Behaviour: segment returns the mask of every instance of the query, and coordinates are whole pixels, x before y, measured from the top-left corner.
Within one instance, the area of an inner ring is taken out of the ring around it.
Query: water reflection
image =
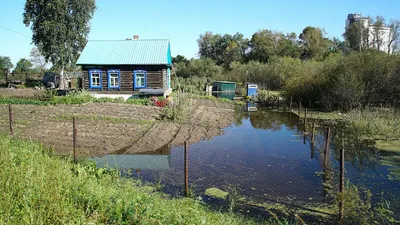
[[[107,156],[92,158],[96,163],[97,167],[102,167],[122,169],[127,169],[144,170],[148,169],[155,170],[166,170],[171,168],[171,159],[170,155],[107,155]]]
[[[360,133],[354,128],[345,123],[328,124],[331,128],[330,141],[327,142],[327,125],[319,121],[308,120],[306,125],[295,116],[285,113],[280,113],[262,110],[252,111],[253,104],[237,112],[236,125],[225,129],[225,134],[217,137],[194,144],[189,147],[189,182],[194,185],[195,192],[200,194],[210,187],[216,187],[224,189],[231,184],[237,184],[240,188],[240,194],[249,199],[264,200],[288,200],[308,202],[320,202],[325,201],[330,189],[335,190],[339,187],[338,178],[340,148],[345,147],[345,160],[346,178],[354,184],[363,186],[371,190],[373,194],[388,192],[400,197],[399,183],[395,179],[400,177],[400,156],[393,153],[375,151],[369,142],[360,141]],[[182,189],[183,179],[183,147],[178,147],[153,155],[115,155],[95,159],[99,167],[115,165],[119,168],[141,169],[142,178],[149,181],[155,181],[155,174],[162,174],[162,181],[166,186],[165,192],[176,193]],[[312,122],[320,125],[313,129]],[[304,129],[310,132],[305,134]]]

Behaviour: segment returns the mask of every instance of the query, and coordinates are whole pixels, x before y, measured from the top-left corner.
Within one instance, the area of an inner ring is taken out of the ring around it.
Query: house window
[[[116,89],[120,90],[120,70],[108,70],[108,89]]]
[[[146,71],[138,70],[139,71],[134,71],[134,89],[137,89],[146,88]]]
[[[89,70],[90,82],[89,81],[90,87],[88,88],[93,89],[100,89],[101,91],[102,75],[102,71],[100,70]]]

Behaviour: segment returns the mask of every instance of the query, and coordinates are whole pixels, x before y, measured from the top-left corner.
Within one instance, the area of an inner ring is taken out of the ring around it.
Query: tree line
[[[374,49],[367,45],[360,47],[362,36],[349,34],[356,33],[356,26],[349,26],[343,35],[343,42],[337,38],[328,39],[325,31],[321,28],[308,26],[298,35],[294,33],[285,33],[265,29],[257,31],[248,40],[242,33],[230,34],[215,34],[208,32],[201,34],[198,40],[199,53],[199,59],[187,59],[183,56],[179,55],[173,58],[174,68],[177,76],[181,79],[185,78],[185,84],[198,89],[205,85],[206,79],[235,81],[244,88],[245,82],[255,82],[265,89],[276,90],[281,90],[284,95],[293,97],[294,101],[300,101],[307,106],[327,110],[349,110],[356,107],[364,107],[374,105],[395,105],[400,96],[400,78],[400,60],[398,55],[400,42],[398,20],[390,25],[384,25],[393,27],[390,43],[394,51],[390,54]],[[372,20],[377,27],[378,22],[383,26],[383,18],[378,16],[379,20]]]

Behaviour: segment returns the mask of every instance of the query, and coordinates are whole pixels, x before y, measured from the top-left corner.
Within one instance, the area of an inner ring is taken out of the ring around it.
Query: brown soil
[[[46,146],[53,147],[56,154],[63,155],[72,155],[72,115],[76,116],[77,130],[78,130],[77,141],[79,156],[95,156],[109,154],[160,154],[164,154],[169,147],[182,145],[186,139],[190,144],[205,139],[210,139],[223,133],[222,128],[226,127],[234,122],[234,115],[233,104],[216,102],[205,100],[194,100],[188,120],[180,124],[158,120],[161,109],[157,107],[109,103],[92,103],[81,105],[65,105],[47,106],[25,105],[13,105],[14,131],[16,136],[41,142]],[[0,132],[8,133],[8,107],[3,104],[0,108]]]

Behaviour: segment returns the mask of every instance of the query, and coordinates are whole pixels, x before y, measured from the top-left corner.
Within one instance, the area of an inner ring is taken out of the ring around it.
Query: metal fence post
[[[188,162],[189,164],[188,155],[188,150],[187,141],[185,141],[184,144],[184,175],[185,191],[185,195],[188,196],[189,194],[189,177],[188,175],[189,171],[189,167]]]
[[[73,116],[73,153],[74,163],[76,163],[76,137],[77,133],[76,124],[75,116]]]
[[[12,137],[13,133],[13,118],[12,107],[10,103],[9,105],[9,122],[10,134]]]

